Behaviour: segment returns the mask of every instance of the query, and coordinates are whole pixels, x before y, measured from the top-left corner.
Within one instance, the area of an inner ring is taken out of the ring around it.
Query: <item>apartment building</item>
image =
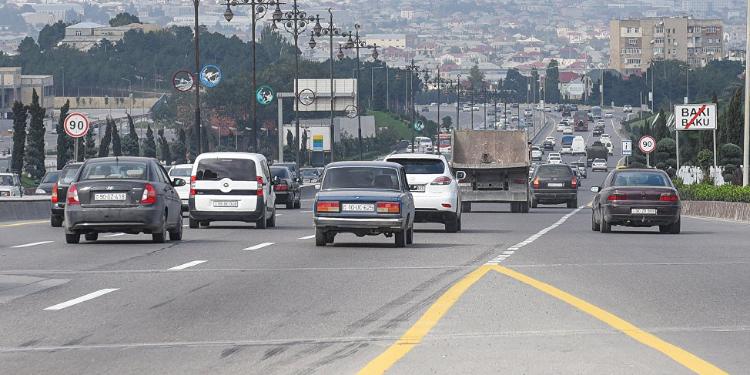
[[[679,60],[687,63],[692,67],[701,67],[706,65],[709,61],[722,58],[724,54],[723,27],[722,21],[717,19],[695,19],[687,17],[660,17],[655,18],[616,20],[610,21],[610,68],[614,69],[625,75],[638,74],[648,69],[649,64],[654,60]]]

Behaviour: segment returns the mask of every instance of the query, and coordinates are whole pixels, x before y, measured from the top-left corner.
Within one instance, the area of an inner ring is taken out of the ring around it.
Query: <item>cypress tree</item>
[[[65,119],[68,115],[70,104],[69,100],[60,108],[60,114],[56,128],[57,134],[57,170],[62,169],[65,165],[72,157],[73,139],[68,136],[64,131],[66,124],[64,123]]]
[[[183,164],[187,163],[186,155],[187,151],[187,138],[184,129],[180,128],[178,131],[178,136],[172,145],[172,151],[171,153],[174,158],[174,162],[177,164]]]
[[[123,143],[123,154],[130,156],[140,156],[140,141],[138,136],[136,130],[133,119],[129,114],[127,116],[128,120],[129,134],[124,138]]]
[[[11,171],[18,173],[20,173],[23,167],[23,157],[25,152],[26,134],[26,125],[28,113],[28,108],[20,102],[16,101],[12,107],[13,117],[13,149],[11,163]]]
[[[106,123],[106,127],[105,134],[100,141],[98,157],[105,157],[109,155],[109,146],[111,142],[112,138],[112,131],[113,125],[111,119],[107,117]]]
[[[85,137],[84,147],[80,147],[79,143],[79,159],[77,160],[82,160],[96,158],[98,155],[98,153],[93,135],[93,131],[89,131]]]
[[[113,155],[116,156],[121,156],[122,154],[122,149],[121,140],[117,126],[115,125],[113,120],[112,133],[112,147]]]
[[[143,147],[143,156],[148,157],[156,158],[156,145],[153,132],[149,124],[146,133],[146,138],[143,142],[142,149]]]
[[[45,130],[44,123],[45,109],[40,106],[38,93],[33,89],[32,96],[32,102],[28,109],[30,117],[29,129],[27,137],[27,144],[24,155],[25,166],[25,170],[31,178],[37,180],[42,178],[46,172],[45,163],[45,144],[44,140]]]
[[[164,161],[165,165],[172,165],[172,158],[170,150],[169,144],[164,135],[164,129],[159,129],[157,133],[158,133],[158,139],[161,158]]]

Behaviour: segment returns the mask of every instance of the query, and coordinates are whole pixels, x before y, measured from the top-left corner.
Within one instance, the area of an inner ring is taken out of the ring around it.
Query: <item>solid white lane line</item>
[[[315,238],[315,235],[308,235],[310,236],[306,236],[298,238],[300,240],[306,240],[310,239]]]
[[[508,248],[499,255],[493,259],[487,262],[487,264],[498,264],[505,260],[505,259],[513,254],[521,248],[533,242],[541,237],[545,234],[561,225],[571,217],[580,211],[585,207],[582,206],[567,214],[553,224],[539,231],[523,241]]]
[[[125,233],[115,233],[113,234],[107,235],[104,237],[117,237],[125,235]]]
[[[299,212],[303,213],[311,213],[314,211],[310,210],[304,210]]]
[[[207,262],[207,260],[195,260],[197,261],[193,261],[186,263],[167,269],[169,270],[183,270],[187,268],[191,267]]]
[[[275,214],[276,217],[283,216],[283,214],[279,213]]]
[[[120,289],[118,288],[112,288],[108,289],[102,289],[92,293],[58,304],[46,308],[43,310],[52,311],[56,311],[96,298],[112,292]]]
[[[12,246],[12,248],[22,248],[29,247],[46,244],[52,243],[55,241],[39,241],[41,242],[36,242],[24,244],[20,245]]]
[[[269,242],[264,242],[266,243],[261,243],[257,245],[252,246],[244,249],[243,250],[247,251],[258,250],[265,247],[273,245],[275,243]]]

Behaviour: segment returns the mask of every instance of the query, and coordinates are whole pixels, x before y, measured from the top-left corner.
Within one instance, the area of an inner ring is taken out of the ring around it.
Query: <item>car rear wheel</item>
[[[600,224],[596,221],[594,212],[592,209],[592,220],[591,218],[592,224],[592,231],[600,231]]]
[[[405,247],[406,245],[406,231],[399,231],[394,234],[395,242],[396,247],[401,248]]]
[[[51,225],[53,227],[61,227],[64,219],[63,216],[57,215],[52,215],[50,219]]]
[[[98,239],[98,233],[88,233],[84,235],[86,241],[97,241]]]
[[[199,227],[199,223],[197,220],[190,218],[189,219],[189,228],[193,229],[197,229]]]
[[[406,244],[413,244],[414,230],[413,224],[408,230],[406,234]]]
[[[274,207],[271,217],[267,220],[266,224],[267,228],[272,228],[276,226],[276,211]]]
[[[155,243],[164,243],[166,240],[166,235],[167,229],[166,231],[167,221],[167,215],[165,214],[163,218],[163,223],[162,221],[161,227],[158,232],[156,232],[152,233],[152,241]]]
[[[324,230],[316,228],[315,237],[315,245],[318,246],[325,246],[327,242],[326,240],[326,236],[327,234]]]
[[[601,233],[611,233],[612,229],[611,230],[611,225],[601,213],[600,214],[600,229]]]
[[[454,215],[452,213],[445,223],[445,231],[449,233],[456,233],[459,229],[459,225],[460,219],[458,215]]]
[[[80,241],[80,234],[75,233],[73,234],[67,234],[66,232],[65,237],[66,243],[71,244],[78,244]]]
[[[536,208],[538,207],[538,203],[537,200],[532,197],[531,202],[531,208]]]
[[[679,234],[681,230],[681,224],[679,218],[678,221],[672,224],[668,225],[660,225],[659,228],[660,232],[663,233],[675,234]]]
[[[301,197],[299,196],[298,195],[297,199],[294,204],[294,208],[296,209],[300,209],[301,207]]]
[[[567,202],[567,208],[576,208],[578,207],[577,198],[576,199],[572,199]]]
[[[291,198],[286,202],[286,209],[293,209],[294,207],[294,201],[293,197],[289,197]]]
[[[263,207],[260,217],[256,222],[256,229],[265,229],[267,228],[266,209],[267,208]]]
[[[519,208],[519,212],[522,213],[528,213],[529,211],[529,203],[527,202],[521,202],[518,204]]]
[[[177,224],[177,227],[170,231],[169,232],[169,237],[170,241],[180,241],[182,240],[183,228],[183,222],[182,215],[180,215],[179,220]]]

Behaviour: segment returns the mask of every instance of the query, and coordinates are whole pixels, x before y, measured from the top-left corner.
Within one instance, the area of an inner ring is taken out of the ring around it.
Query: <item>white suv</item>
[[[189,206],[190,179],[192,174],[193,166],[192,164],[181,164],[173,166],[171,169],[170,167],[168,174],[171,180],[174,181],[179,178],[184,180],[186,184],[182,186],[175,187],[181,201],[182,205],[182,211],[185,212],[189,210]]]
[[[231,221],[254,222],[259,229],[275,226],[275,196],[272,186],[271,173],[266,158],[261,154],[230,152],[218,152],[214,153],[205,153],[198,156],[193,165],[189,196],[189,228],[196,228],[200,225],[208,226],[211,221]]]
[[[460,194],[457,181],[452,174],[446,159],[443,155],[422,154],[394,154],[386,157],[385,161],[399,163],[405,167],[409,187],[414,199],[416,212],[415,217],[416,222],[434,222],[443,223],[447,232],[454,233],[461,230]]]

